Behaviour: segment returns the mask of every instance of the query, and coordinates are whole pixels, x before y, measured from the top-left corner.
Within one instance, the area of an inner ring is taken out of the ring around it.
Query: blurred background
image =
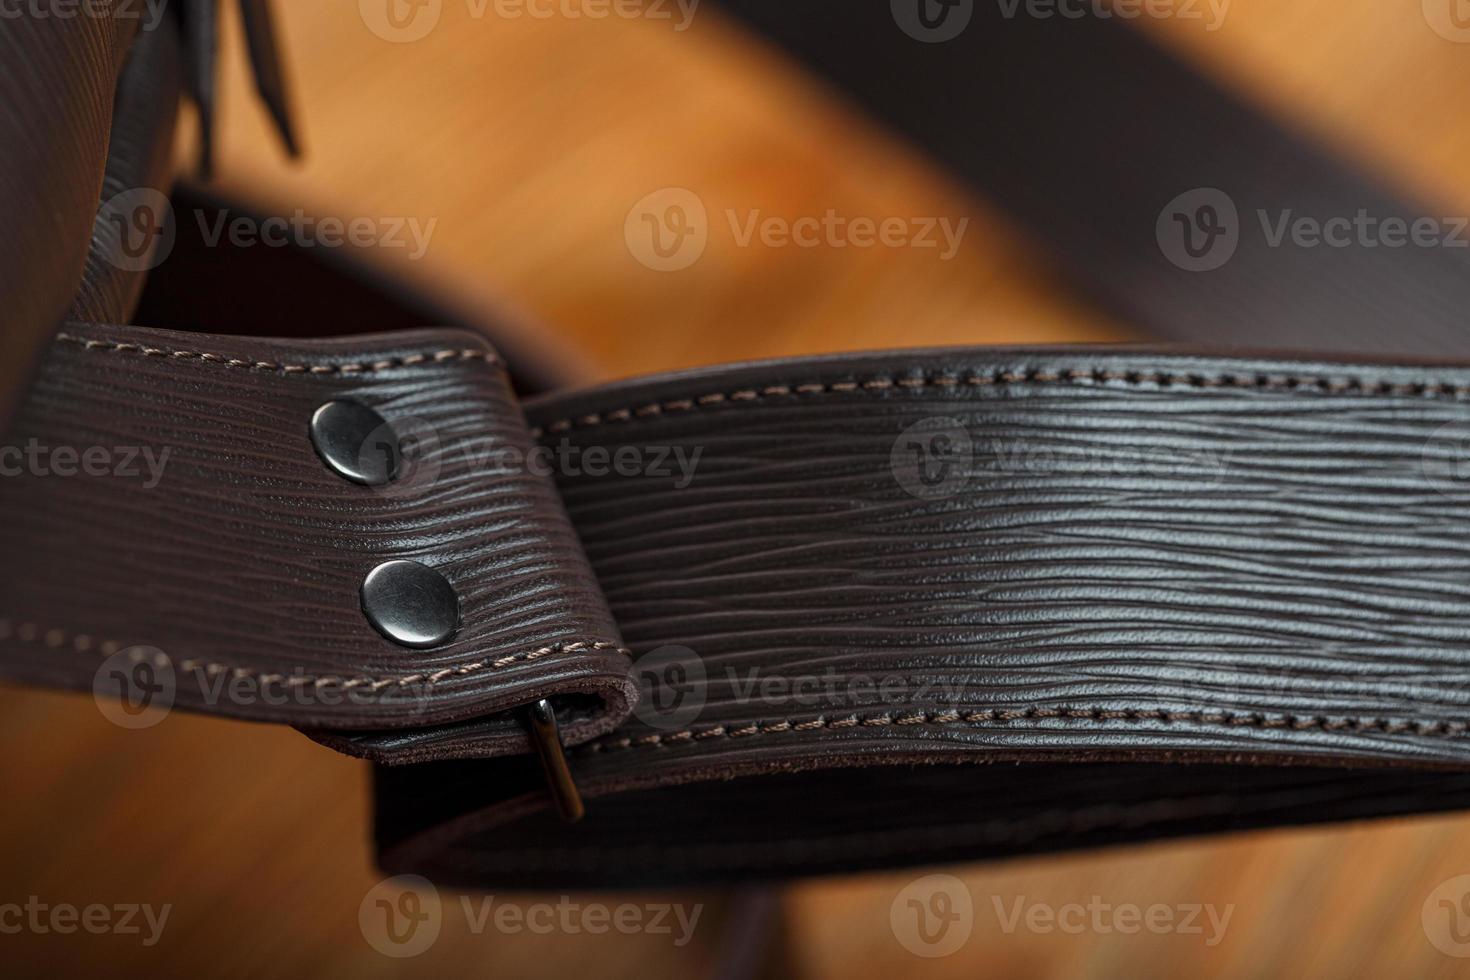
[[[578,382],[747,358],[897,346],[1133,340],[1135,330],[1080,296],[1027,233],[712,7],[696,9],[697,29],[679,29],[688,7],[665,3],[672,16],[568,17],[560,0],[545,18],[462,0],[442,0],[422,37],[387,37],[364,0],[276,4],[307,156],[286,163],[250,90],[237,23],[228,22],[215,190],[269,213],[418,222],[423,248],[371,248],[368,259],[527,340],[554,348],[565,373]],[[119,935],[0,934],[0,972],[384,977],[418,975],[681,977],[712,975],[735,949],[770,931],[776,976],[825,977],[1470,976],[1470,961],[1440,951],[1421,914],[1439,884],[1470,871],[1470,820],[1449,817],[1135,847],[1102,853],[799,883],[777,889],[749,933],[751,900],[712,890],[645,896],[571,896],[578,902],[671,902],[704,909],[691,937],[476,930],[449,892],[438,940],[412,960],[381,956],[359,929],[358,908],[381,877],[372,866],[367,768],[285,730],[175,714],[146,732],[115,728],[86,696],[0,689],[0,777],[8,796],[0,815],[0,900],[172,906],[157,944]],[[1470,214],[1470,47],[1444,25],[1470,26],[1470,5],[1458,0],[1231,0],[1222,18],[1144,17],[1131,24],[1220,84],[1438,214]],[[740,242],[725,214],[795,219],[832,212],[847,216],[968,216],[955,250]],[[893,905],[918,878],[937,871],[957,877],[974,902],[973,928],[947,956],[922,956],[890,922]],[[1229,916],[1222,930],[1172,931],[1006,927],[1016,907],[1195,906]],[[640,207],[672,187],[693,193],[711,217],[703,253],[675,270],[630,242]],[[193,133],[185,126],[179,158],[193,161]],[[533,904],[546,896],[496,896],[496,902]]]

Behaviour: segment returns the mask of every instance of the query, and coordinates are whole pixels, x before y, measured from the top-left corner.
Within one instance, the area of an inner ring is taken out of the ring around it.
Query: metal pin
[[[529,716],[532,738],[541,761],[549,790],[561,819],[568,823],[575,823],[585,815],[585,808],[567,761],[554,712],[550,700],[542,699],[530,707]]]

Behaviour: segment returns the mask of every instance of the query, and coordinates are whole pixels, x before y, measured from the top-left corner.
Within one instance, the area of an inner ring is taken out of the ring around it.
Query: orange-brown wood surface
[[[277,3],[309,155],[302,165],[283,164],[248,90],[234,24],[227,39],[219,178],[224,189],[286,212],[435,222],[422,258],[384,249],[379,261],[564,346],[578,376],[591,379],[736,359],[844,349],[953,343],[1041,343],[1129,337],[1130,328],[1089,306],[1024,235],[776,58],[700,8],[698,32],[646,19],[497,16],[498,7],[444,0],[439,26],[415,43],[388,43],[367,29],[356,0]],[[709,906],[687,946],[660,935],[475,932],[449,897],[440,939],[417,959],[395,960],[373,951],[358,927],[358,906],[377,879],[369,848],[368,770],[289,731],[174,714],[149,731],[125,731],[106,721],[88,696],[0,690],[0,902],[171,904],[162,939],[146,948],[137,936],[0,932],[0,975],[202,975],[691,977],[707,974],[722,933],[724,896],[706,889],[657,898]],[[895,896],[924,871],[795,884],[781,891],[787,975],[799,977],[1470,977],[1470,960],[1446,956],[1429,941],[1420,913],[1439,883],[1470,872],[1470,820],[1444,816],[1323,830],[1278,832],[953,869],[975,900],[975,931],[952,956],[923,960],[903,947],[889,922]],[[1138,24],[1214,76],[1448,214],[1470,211],[1470,47],[1433,31],[1422,0],[1234,0],[1219,30],[1177,18]],[[849,217],[978,215],[952,260],[922,249],[740,246],[725,229],[692,267],[672,273],[646,269],[624,244],[624,221],[636,201],[666,186],[692,189],[715,216],[731,209],[789,218],[835,211]],[[1209,905],[1231,916],[1222,935],[1086,927],[1076,933],[1004,927],[1015,905]]]

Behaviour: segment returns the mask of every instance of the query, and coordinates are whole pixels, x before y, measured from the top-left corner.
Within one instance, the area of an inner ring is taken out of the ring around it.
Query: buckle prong
[[[575,823],[585,815],[585,807],[567,761],[554,711],[549,699],[541,699],[530,707],[528,714],[533,743],[540,758],[550,794],[561,819],[568,823]]]

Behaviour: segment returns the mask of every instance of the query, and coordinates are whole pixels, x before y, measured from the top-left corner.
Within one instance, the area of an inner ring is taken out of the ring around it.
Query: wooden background
[[[300,167],[283,164],[248,93],[236,35],[228,39],[220,171],[224,188],[276,207],[326,215],[437,219],[427,256],[413,264],[390,252],[382,260],[485,311],[510,312],[577,352],[586,379],[750,357],[902,345],[1092,340],[1128,336],[1128,329],[1081,303],[1024,237],[773,57],[700,9],[697,32],[649,21],[475,16],[466,0],[444,0],[440,25],[417,43],[389,44],[366,29],[355,0],[278,3],[310,158]],[[142,950],[133,936],[0,935],[0,973],[351,976],[417,975],[687,977],[706,974],[718,938],[719,894],[689,891],[673,898],[712,903],[694,942],[681,950],[660,936],[473,935],[452,910],[436,945],[416,960],[388,960],[359,934],[357,906],[376,879],[368,844],[367,769],[285,730],[176,715],[146,732],[126,732],[105,721],[88,697],[0,689],[0,901],[172,903],[162,942]],[[795,977],[1470,977],[1470,961],[1445,957],[1426,940],[1419,913],[1432,888],[1470,870],[1470,819],[1451,817],[1133,848],[1097,854],[955,869],[976,899],[977,927],[967,946],[943,960],[920,960],[901,947],[889,926],[889,905],[916,872],[797,884],[781,893]],[[1221,30],[1175,19],[1141,24],[1208,72],[1450,214],[1470,214],[1470,44],[1453,43],[1429,29],[1420,0],[1234,0]],[[623,242],[623,220],[636,200],[666,185],[695,189],[713,214],[757,208],[770,215],[981,215],[953,262],[920,250],[739,247],[717,234],[701,261],[680,273],[654,273],[636,262]],[[1235,906],[1224,942],[1208,948],[1198,936],[1003,933],[989,909],[992,895],[1006,902],[1210,903]]]

